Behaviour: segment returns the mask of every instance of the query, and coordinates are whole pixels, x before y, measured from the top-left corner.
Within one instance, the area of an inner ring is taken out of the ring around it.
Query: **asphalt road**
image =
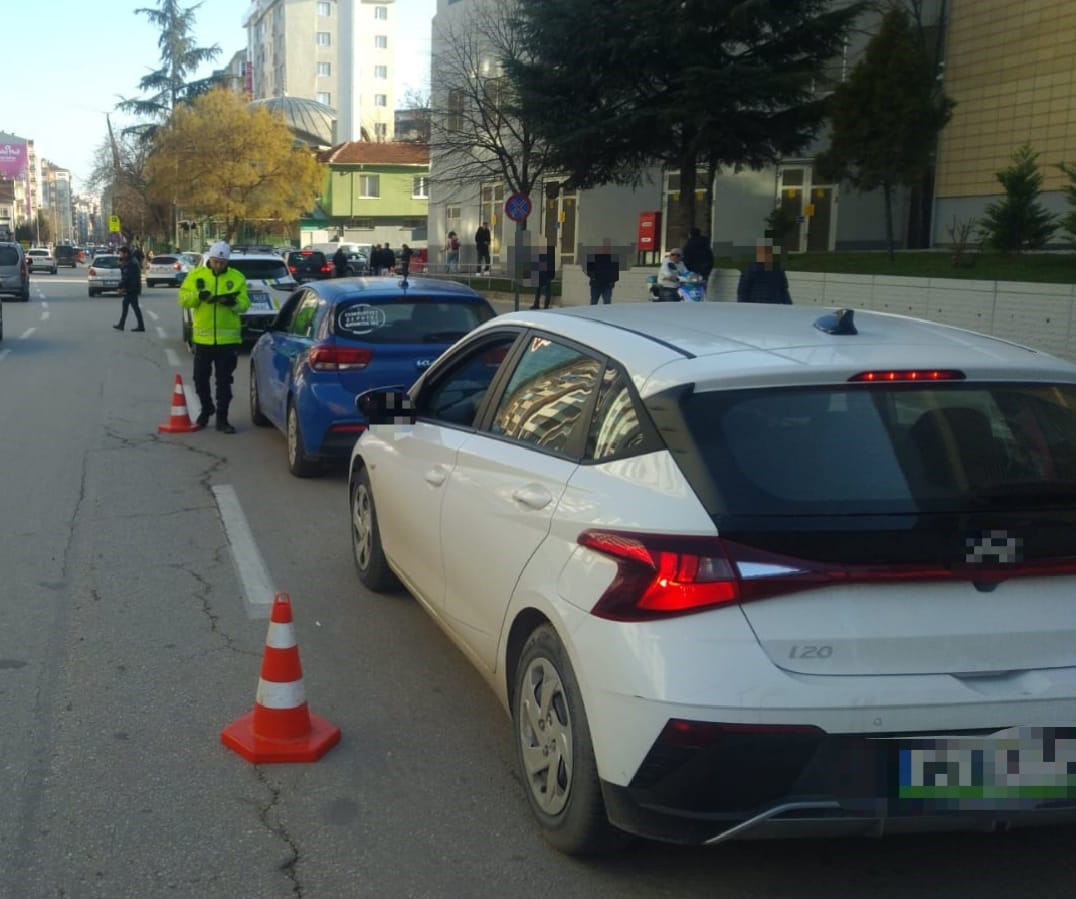
[[[582,863],[547,849],[533,824],[515,771],[507,718],[479,677],[408,597],[368,595],[357,583],[350,555],[344,473],[302,482],[287,474],[283,436],[251,425],[246,407],[248,356],[241,357],[233,419],[240,433],[157,434],[168,419],[175,373],[191,380],[173,289],[155,288],[143,295],[148,333],[117,333],[118,297],[87,298],[83,269],[34,277],[31,303],[3,302],[4,336],[0,351],[0,897],[315,897],[789,897],[1071,897],[1076,881],[1075,829],[886,838],[880,841],[741,842],[705,849],[639,843],[618,857]],[[219,745],[220,730],[251,709],[266,639],[268,595],[247,597],[220,496],[233,495],[263,566],[266,589],[290,593],[310,709],[342,729],[342,742],[316,764],[253,765]]]

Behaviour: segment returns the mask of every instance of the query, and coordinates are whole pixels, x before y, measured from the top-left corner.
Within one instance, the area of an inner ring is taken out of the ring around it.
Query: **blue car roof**
[[[426,277],[409,277],[405,282],[403,278],[395,276],[351,277],[310,282],[303,286],[313,289],[328,302],[334,303],[362,296],[367,299],[401,298],[411,295],[430,297],[438,300],[485,301],[481,294],[464,284],[451,280]]]

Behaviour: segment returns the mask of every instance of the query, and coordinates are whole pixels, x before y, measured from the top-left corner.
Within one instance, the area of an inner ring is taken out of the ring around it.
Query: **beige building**
[[[395,0],[254,0],[244,23],[248,34],[249,82],[252,100],[291,97],[315,101],[332,110],[336,117],[336,141],[360,140],[387,141],[394,139],[394,73],[396,21],[399,11]]]
[[[940,136],[935,188],[935,242],[947,242],[945,227],[954,217],[967,218],[980,215],[985,204],[1001,194],[996,173],[1009,165],[1012,153],[1027,142],[1038,155],[1038,168],[1043,177],[1044,204],[1054,212],[1068,212],[1061,193],[1069,180],[1054,164],[1061,162],[1076,163],[1076,3],[1069,0],[952,0],[949,8],[945,57],[944,84],[947,94],[957,102],[951,120]]]

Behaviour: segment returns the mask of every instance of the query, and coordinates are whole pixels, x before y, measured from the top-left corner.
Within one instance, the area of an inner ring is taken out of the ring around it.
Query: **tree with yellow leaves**
[[[147,169],[150,195],[156,203],[175,204],[188,216],[215,220],[223,225],[225,239],[230,241],[242,222],[293,221],[312,208],[325,183],[324,166],[317,162],[312,149],[297,145],[288,125],[263,108],[250,109],[241,97],[226,89],[216,89],[186,105],[176,107],[167,123],[157,131]]]

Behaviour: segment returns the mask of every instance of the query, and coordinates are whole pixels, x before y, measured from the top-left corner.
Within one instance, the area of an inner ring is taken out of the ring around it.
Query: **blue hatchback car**
[[[319,475],[324,462],[348,459],[352,446],[367,424],[355,407],[355,395],[374,388],[394,386],[407,387],[449,346],[496,313],[482,295],[457,282],[427,278],[369,277],[311,281],[287,298],[272,326],[258,340],[251,353],[250,410],[253,423],[262,426],[274,425],[286,434],[288,469],[299,478]]]

